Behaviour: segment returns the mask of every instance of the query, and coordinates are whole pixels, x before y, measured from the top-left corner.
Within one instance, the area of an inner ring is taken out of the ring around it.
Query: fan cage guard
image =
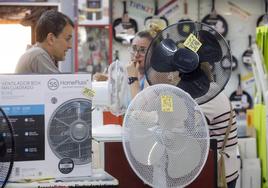
[[[0,106],[0,130],[1,142],[2,140],[5,145],[5,148],[3,149],[7,148],[5,152],[6,153],[1,153],[5,151],[1,151],[0,156],[0,186],[4,188],[11,174],[14,162],[15,152],[15,148],[14,131],[12,125],[7,116],[4,112],[2,108]]]
[[[126,101],[127,89],[128,85],[127,84],[127,74],[124,65],[118,60],[116,60],[109,65],[108,72],[109,77],[108,78],[108,83],[109,91],[108,89],[110,101],[109,111],[114,115],[117,116],[123,115],[125,112],[127,108],[127,99]]]
[[[180,80],[179,71],[169,72],[159,72],[154,69],[151,61],[153,52],[155,47],[160,44],[161,41],[165,39],[171,39],[175,42],[178,47],[180,47],[189,35],[183,37],[178,31],[178,25],[182,24],[186,24],[191,26],[195,29],[191,32],[199,39],[199,32],[202,30],[207,31],[215,37],[219,44],[221,48],[222,52],[222,56],[219,61],[213,62],[200,62],[204,69],[207,69],[207,67],[210,67],[209,76],[207,72],[206,73],[210,80],[210,87],[208,91],[205,95],[195,98],[196,102],[200,104],[207,102],[217,96],[224,88],[228,82],[231,75],[232,69],[232,65],[228,68],[223,69],[220,64],[231,65],[232,59],[231,51],[228,44],[222,35],[217,32],[214,28],[206,24],[198,22],[188,21],[184,21],[173,24],[167,27],[159,33],[157,35],[152,41],[146,53],[145,60],[145,74],[149,85],[162,84],[169,84],[177,86]],[[166,55],[167,58],[170,55]]]
[[[136,96],[131,102],[124,117],[123,128],[123,148],[130,165],[139,178],[143,180],[147,185],[154,186],[154,164],[145,164],[137,159],[139,154],[131,151],[137,148],[141,148],[146,146],[148,140],[153,140],[155,144],[157,143],[161,143],[165,149],[162,156],[158,156],[160,160],[164,157],[167,163],[169,162],[167,151],[178,152],[178,156],[184,156],[179,152],[188,146],[189,142],[195,140],[200,148],[200,159],[194,168],[181,177],[170,177],[168,174],[168,167],[165,168],[161,175],[165,178],[166,187],[183,187],[191,183],[199,174],[205,164],[208,155],[209,147],[209,133],[205,118],[198,105],[187,93],[177,87],[165,84],[159,84],[148,87],[136,95]],[[161,133],[170,132],[170,134],[176,137],[180,136],[186,140],[185,145],[179,143],[175,143],[171,140],[165,139],[162,134],[157,135],[157,131],[153,132],[147,131],[153,128],[157,125]],[[173,96],[173,112],[162,112],[160,101],[162,95]],[[157,112],[159,118],[154,118],[144,115],[151,112]],[[132,141],[141,143],[140,145],[134,146],[133,145]],[[173,134],[171,130],[178,127],[178,131]],[[185,114],[185,117],[181,117],[180,113]],[[191,156],[185,158],[190,160]],[[139,112],[134,116],[135,112]],[[195,155],[194,150],[192,155]],[[171,167],[174,164],[170,164]],[[154,120],[158,119],[157,122]],[[184,161],[180,162],[183,164]]]
[[[74,160],[74,164],[79,165],[87,164],[92,161],[91,154],[91,117],[92,105],[91,101],[86,99],[80,98],[76,98],[67,101],[60,105],[56,109],[51,116],[48,125],[47,134],[48,142],[54,154],[60,159],[66,158],[70,158]]]

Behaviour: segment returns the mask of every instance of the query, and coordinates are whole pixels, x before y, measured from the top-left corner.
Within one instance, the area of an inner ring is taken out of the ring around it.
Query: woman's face
[[[138,63],[138,70],[140,74],[144,74],[144,67],[145,55],[149,46],[151,41],[146,38],[142,38],[138,36],[137,36],[133,39],[131,47],[131,60],[137,63]]]

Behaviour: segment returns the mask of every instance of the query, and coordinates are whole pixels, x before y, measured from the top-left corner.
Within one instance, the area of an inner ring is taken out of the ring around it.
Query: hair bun
[[[154,37],[159,33],[165,28],[163,25],[164,24],[160,24],[156,22],[151,22],[149,25],[149,26],[148,30],[152,37]]]

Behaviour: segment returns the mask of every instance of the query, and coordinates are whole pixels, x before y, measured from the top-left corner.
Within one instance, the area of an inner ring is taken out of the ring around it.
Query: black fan
[[[15,147],[14,138],[14,134],[12,126],[8,118],[4,112],[2,108],[0,108],[0,182],[1,188],[4,188],[10,176],[12,169],[14,161]]]
[[[198,22],[189,21],[187,24],[194,28],[193,31],[186,36],[179,33],[177,28],[181,22],[169,26],[159,33],[152,41],[147,52],[145,62],[145,73],[147,81],[151,85],[163,83],[175,85],[187,92],[196,100],[198,104],[202,104],[210,100],[223,90],[229,79],[231,74],[231,66],[227,69],[223,69],[221,66],[222,63],[227,64],[231,64],[232,60],[230,49],[224,38],[214,29],[210,26],[206,24]],[[197,43],[201,43],[201,47],[197,48],[196,49]],[[193,37],[198,40],[192,40]]]

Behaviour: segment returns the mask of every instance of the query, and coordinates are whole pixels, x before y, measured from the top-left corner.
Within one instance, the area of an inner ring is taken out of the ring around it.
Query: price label
[[[91,98],[95,96],[95,91],[89,88],[83,88],[83,92],[82,90],[83,95],[89,98]]]
[[[184,46],[188,48],[194,52],[197,52],[201,46],[202,44],[196,37],[196,36],[191,33],[187,38],[183,44]]]
[[[161,97],[161,110],[164,112],[173,112],[173,97],[171,96],[164,95],[162,96]]]

